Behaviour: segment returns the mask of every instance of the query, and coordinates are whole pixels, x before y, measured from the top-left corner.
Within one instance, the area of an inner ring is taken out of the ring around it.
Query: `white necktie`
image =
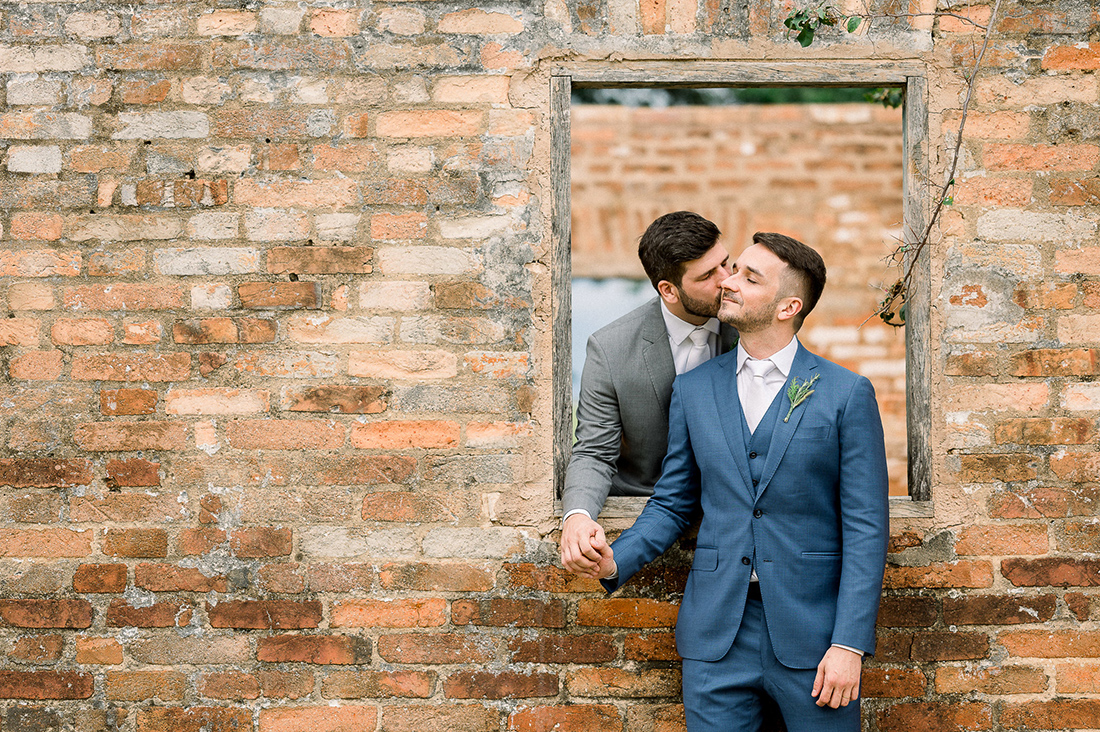
[[[767,390],[766,379],[775,366],[770,359],[758,360],[751,358],[744,363],[751,373],[751,378],[746,386],[742,401],[743,408],[750,431],[754,432],[760,421],[767,411],[774,396]]]
[[[690,371],[706,361],[710,358],[709,339],[709,333],[706,329],[697,327],[688,336],[692,343],[684,363],[684,372]]]

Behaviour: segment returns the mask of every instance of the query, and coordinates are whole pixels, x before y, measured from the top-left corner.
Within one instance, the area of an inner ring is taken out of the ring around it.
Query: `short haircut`
[[[660,281],[666,280],[680,287],[685,263],[700,258],[715,245],[721,234],[716,225],[698,214],[687,211],[677,211],[660,216],[646,229],[639,242],[638,254],[647,275],[655,289]]]
[[[771,232],[758,232],[753,235],[753,243],[765,247],[788,265],[791,278],[801,293],[781,292],[781,296],[799,295],[803,303],[802,309],[796,318],[796,326],[800,327],[803,321],[816,306],[826,283],[826,267],[822,258],[817,251],[797,240],[785,235]]]

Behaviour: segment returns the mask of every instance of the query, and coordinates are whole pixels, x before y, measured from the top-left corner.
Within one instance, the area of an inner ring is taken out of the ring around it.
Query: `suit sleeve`
[[[610,491],[620,453],[623,429],[618,399],[609,363],[601,345],[593,335],[588,341],[576,414],[576,439],[568,466],[562,500],[564,513],[577,509],[585,509],[594,520],[598,516]]]
[[[842,536],[842,565],[836,617],[832,638],[832,643],[857,648],[870,656],[875,651],[875,624],[881,595],[889,528],[888,483],[882,424],[873,388],[866,378],[860,376],[852,391],[839,421],[840,459],[839,495]]]
[[[683,380],[678,377],[674,383],[670,408],[668,449],[662,467],[662,474],[638,519],[612,545],[619,575],[614,579],[601,581],[608,592],[612,592],[626,582],[645,565],[666,551],[686,530],[700,507],[700,474],[692,449],[681,393]]]

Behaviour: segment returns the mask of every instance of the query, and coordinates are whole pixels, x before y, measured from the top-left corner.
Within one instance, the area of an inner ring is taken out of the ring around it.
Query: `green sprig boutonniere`
[[[812,395],[814,392],[813,386],[820,376],[820,374],[815,374],[811,379],[800,383],[797,378],[793,378],[787,390],[787,396],[790,402],[790,407],[788,412],[783,421],[787,423],[795,408]]]

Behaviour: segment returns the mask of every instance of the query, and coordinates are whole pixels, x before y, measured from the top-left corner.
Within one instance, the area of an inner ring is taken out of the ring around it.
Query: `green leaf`
[[[943,201],[944,206],[949,206],[953,205],[953,196],[947,196]]]
[[[807,26],[800,32],[796,38],[803,48],[810,46],[813,42],[815,32],[813,28]]]
[[[848,17],[846,29],[848,33],[854,33],[859,27],[861,23],[862,19],[856,16]]]

